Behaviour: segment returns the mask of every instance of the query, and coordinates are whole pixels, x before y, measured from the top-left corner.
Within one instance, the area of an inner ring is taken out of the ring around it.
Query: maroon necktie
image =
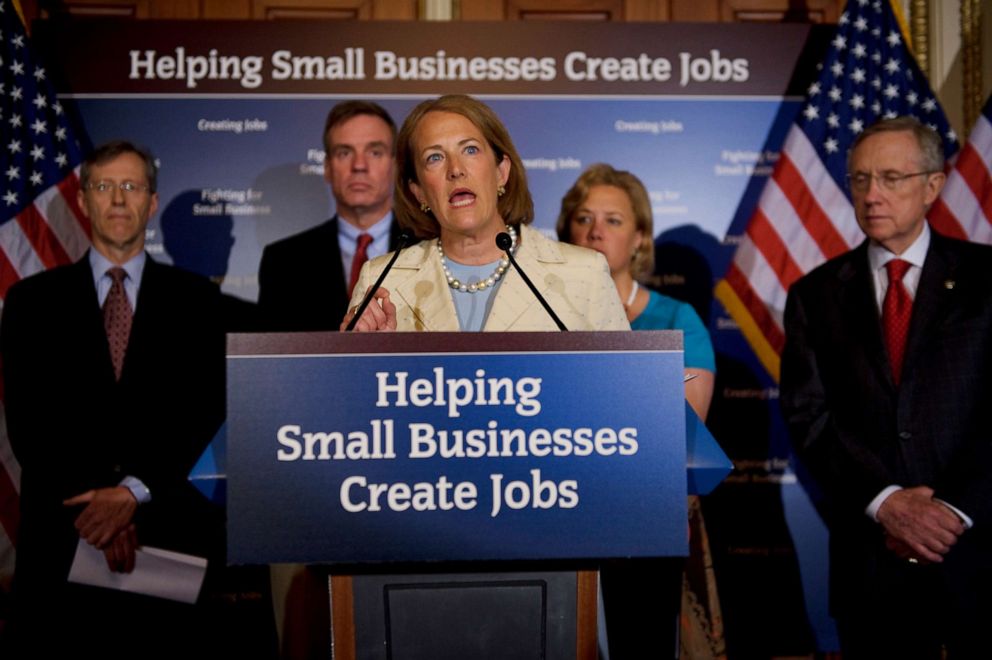
[[[358,236],[356,249],[352,264],[348,289],[348,295],[349,299],[358,280],[361,268],[368,259],[367,249],[373,239],[368,233],[363,233]]]
[[[903,283],[903,278],[911,264],[898,258],[887,262],[888,285],[882,307],[882,317],[884,336],[892,370],[893,379],[896,385],[900,383],[903,360],[912,310],[912,302]]]
[[[126,351],[132,323],[132,309],[124,288],[123,281],[127,274],[123,268],[115,267],[107,271],[107,275],[113,280],[112,285],[103,306],[103,320],[115,373],[116,379],[120,380],[124,358]]]

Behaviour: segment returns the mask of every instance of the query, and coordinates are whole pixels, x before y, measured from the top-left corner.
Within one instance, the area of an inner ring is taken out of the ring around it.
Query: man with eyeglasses
[[[205,557],[217,568],[224,566],[223,513],[202,497],[188,481],[189,471],[224,419],[224,338],[217,287],[204,278],[154,261],[144,250],[146,225],[158,206],[155,162],[147,151],[121,140],[98,147],[82,164],[78,203],[91,228],[92,247],[80,261],[23,279],[11,288],[4,303],[0,340],[6,415],[10,443],[21,466],[21,516],[14,583],[15,610],[6,636],[11,656],[64,657],[66,652],[101,657],[141,657],[143,649],[166,655],[198,645],[210,635],[201,607],[67,581],[78,547],[90,546],[101,552],[109,572],[132,573],[138,546],[158,547]]]
[[[913,118],[880,120],[855,140],[848,161],[850,191],[857,222],[867,238],[859,247],[820,266],[791,286],[785,311],[786,342],[782,357],[781,404],[799,458],[823,492],[822,510],[830,529],[831,610],[837,621],[843,657],[853,658],[959,658],[986,657],[988,624],[992,619],[992,299],[992,248],[947,238],[930,229],[925,216],[944,186],[944,162],[939,135]]]

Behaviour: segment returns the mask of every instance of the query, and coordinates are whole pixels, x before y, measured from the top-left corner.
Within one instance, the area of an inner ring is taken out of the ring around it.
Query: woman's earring
[[[431,211],[430,207],[425,203],[427,202],[421,202],[420,205],[420,210],[425,213],[427,213]]]
[[[505,186],[501,185],[500,184],[497,188],[497,193],[498,197],[502,197],[506,192],[506,190]]]

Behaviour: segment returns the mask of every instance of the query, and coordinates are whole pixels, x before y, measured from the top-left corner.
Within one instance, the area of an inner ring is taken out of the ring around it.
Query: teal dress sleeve
[[[649,290],[649,302],[645,309],[631,324],[633,330],[682,330],[684,337],[684,358],[686,367],[706,370],[715,372],[715,358],[709,334],[702,321],[691,305]]]

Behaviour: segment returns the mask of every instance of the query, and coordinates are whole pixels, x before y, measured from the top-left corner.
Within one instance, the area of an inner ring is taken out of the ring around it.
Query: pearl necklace
[[[502,258],[494,272],[490,276],[479,282],[471,284],[466,284],[454,277],[447,264],[440,238],[438,238],[436,247],[441,261],[442,268],[448,284],[451,288],[461,292],[474,293],[493,287],[504,274],[510,265],[508,258]],[[515,229],[509,224],[506,228],[511,238],[510,252],[515,253],[517,245],[517,237]]]
[[[632,287],[631,291],[624,305],[625,308],[629,308],[633,303],[639,288],[638,282],[635,280]]]

